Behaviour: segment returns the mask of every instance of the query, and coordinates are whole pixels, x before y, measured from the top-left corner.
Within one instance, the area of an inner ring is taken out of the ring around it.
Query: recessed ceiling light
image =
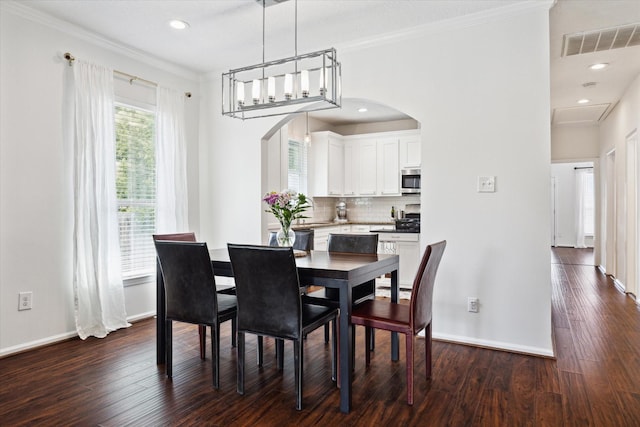
[[[610,64],[606,63],[597,63],[589,66],[590,69],[593,70],[600,70],[605,68]]]
[[[368,109],[364,107],[362,107],[358,109],[358,112],[363,113],[368,111]]]
[[[186,22],[181,20],[171,20],[169,23],[169,25],[173,28],[178,30],[182,30],[188,28],[189,26],[190,25]]]
[[[585,104],[590,102],[590,100],[588,99],[581,99],[576,102],[579,104]]]

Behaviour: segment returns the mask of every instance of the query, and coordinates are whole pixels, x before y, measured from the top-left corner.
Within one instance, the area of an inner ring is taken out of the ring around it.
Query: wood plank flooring
[[[105,339],[72,340],[0,359],[0,425],[76,426],[278,426],[289,425],[312,426],[336,425],[347,426],[640,426],[640,310],[631,298],[622,294],[593,265],[591,251],[555,247],[552,251],[553,328],[557,360],[434,341],[433,352],[434,364],[432,381],[423,380],[425,369],[420,356],[415,361],[415,406],[406,405],[403,345],[400,364],[389,361],[389,334],[380,331],[376,335],[377,345],[370,368],[364,368],[363,331],[358,327],[356,364],[353,387],[353,411],[347,415],[339,412],[339,393],[330,379],[330,351],[324,343],[322,329],[309,335],[305,347],[304,410],[295,411],[291,344],[286,345],[285,371],[276,370],[273,341],[265,340],[265,365],[259,369],[255,364],[255,338],[247,338],[246,395],[237,395],[235,385],[235,350],[230,347],[230,324],[222,326],[221,389],[212,389],[210,356],[204,361],[199,360],[197,327],[178,324],[174,329],[174,381],[166,380],[163,367],[155,365],[155,324],[153,318],[139,322],[128,329],[112,333]],[[424,354],[424,340],[417,340],[418,355]]]

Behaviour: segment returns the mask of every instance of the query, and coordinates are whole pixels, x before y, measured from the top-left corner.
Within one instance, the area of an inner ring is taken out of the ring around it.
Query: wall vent
[[[565,34],[563,38],[563,43],[562,56],[569,56],[634,46],[640,45],[640,23],[636,23],[615,27],[592,31],[569,34]]]

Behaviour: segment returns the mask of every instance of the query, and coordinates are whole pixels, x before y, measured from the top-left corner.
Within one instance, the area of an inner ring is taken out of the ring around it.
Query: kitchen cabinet
[[[379,253],[396,253],[399,257],[399,284],[406,288],[411,288],[419,265],[420,257],[419,239],[420,233],[386,233],[379,233]]]
[[[378,172],[378,156],[377,141],[374,139],[366,139],[358,141],[359,156],[355,160],[356,163],[355,168],[359,169],[358,180],[358,195],[376,195],[378,186],[377,182]]]
[[[310,154],[311,162],[309,166],[309,191],[311,196],[339,196],[343,194],[344,180],[344,156],[343,141],[341,136],[332,132],[326,131],[312,133],[312,140]]]
[[[354,196],[359,194],[359,172],[360,168],[359,151],[359,145],[358,141],[348,140],[344,142],[344,181],[343,194],[346,196]]]
[[[396,138],[385,138],[377,141],[377,151],[378,155],[377,170],[378,174],[377,185],[377,194],[386,196],[393,195],[400,195],[400,183],[399,158],[399,140]]]
[[[417,133],[400,137],[399,144],[400,168],[408,169],[413,168],[420,168],[421,164],[421,141],[420,134]]]

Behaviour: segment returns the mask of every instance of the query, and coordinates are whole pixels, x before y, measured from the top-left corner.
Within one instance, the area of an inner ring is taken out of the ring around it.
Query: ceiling
[[[111,42],[199,73],[221,71],[262,62],[262,33],[263,7],[255,0],[157,0],[135,1],[100,0],[22,0],[20,4],[69,23]],[[640,0],[558,0],[550,12],[551,111],[553,124],[596,124],[611,110],[633,78],[640,73],[640,46],[565,57],[560,56],[564,34],[640,22]],[[297,8],[298,54],[331,47],[347,47],[439,22],[485,12],[518,3],[522,0],[440,0],[299,0]],[[295,49],[295,2],[291,0],[265,8],[265,60],[293,56]],[[326,121],[338,120],[342,123],[353,121],[390,120],[404,117],[401,113],[380,105],[368,105],[367,120],[355,110],[364,105],[364,101],[352,100],[341,109],[311,114]],[[172,19],[180,19],[189,23],[189,28],[181,31],[170,28],[167,23]],[[610,66],[599,72],[589,71],[587,66],[596,62],[608,62]],[[579,107],[575,101],[584,98],[591,99],[589,104]],[[596,82],[596,86],[582,87],[585,82]]]

